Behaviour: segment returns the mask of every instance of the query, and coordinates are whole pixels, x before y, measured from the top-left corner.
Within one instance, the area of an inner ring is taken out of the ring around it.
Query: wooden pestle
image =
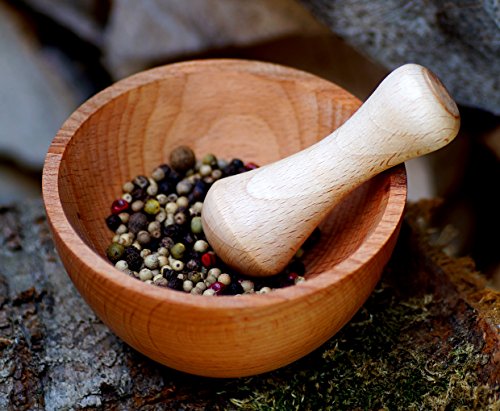
[[[457,107],[442,84],[432,72],[419,65],[407,64],[390,73],[369,98],[349,120],[321,141],[293,155],[258,169],[217,181],[209,191],[204,203],[202,215],[203,229],[210,244],[223,261],[241,273],[256,276],[268,276],[281,272],[314,229],[341,199],[359,185],[382,171],[408,160],[437,150],[452,141],[458,132],[460,119]]]

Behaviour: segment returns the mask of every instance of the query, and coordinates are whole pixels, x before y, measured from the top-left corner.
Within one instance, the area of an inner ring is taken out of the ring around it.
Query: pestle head
[[[255,170],[220,180],[211,187],[204,202],[202,217],[203,228],[207,238],[214,250],[225,263],[242,273],[255,276],[269,276],[279,273],[286,265],[314,229],[343,197],[365,181],[385,170],[409,159],[435,151],[452,141],[458,132],[460,121],[457,106],[437,77],[426,68],[412,63],[401,67],[389,74],[359,110],[343,125],[321,141],[294,155]]]

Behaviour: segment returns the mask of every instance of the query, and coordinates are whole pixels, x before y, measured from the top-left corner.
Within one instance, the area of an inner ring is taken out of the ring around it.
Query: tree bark
[[[444,254],[445,234],[429,226],[434,202],[427,202],[409,206],[398,245],[377,289],[353,320],[326,344],[308,356],[282,369],[255,378],[219,380],[186,375],[155,363],[130,348],[107,329],[84,302],[73,287],[56,254],[46,222],[41,200],[0,209],[0,409],[144,409],[148,410],[173,409],[348,409],[363,408],[438,409],[462,407],[472,409],[498,409],[500,380],[500,294],[486,288],[484,281],[469,259],[454,259]]]

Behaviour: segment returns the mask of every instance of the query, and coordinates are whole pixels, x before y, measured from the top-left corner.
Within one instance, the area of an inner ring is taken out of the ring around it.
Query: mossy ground
[[[395,290],[382,282],[362,309],[346,327],[319,350],[290,366],[261,377],[243,379],[229,383],[223,396],[232,395],[230,403],[232,407],[248,410],[283,410],[396,409],[407,410],[450,409],[474,409],[491,410],[500,409],[500,398],[492,389],[478,382],[476,371],[486,360],[480,346],[476,346],[458,332],[462,324],[449,324],[458,319],[442,318],[440,312],[440,303],[429,295],[401,300],[395,297]],[[436,338],[420,338],[422,334],[436,333]],[[450,327],[456,329],[447,336],[440,333]],[[432,328],[431,324],[436,324],[440,330]]]
[[[494,336],[488,345],[481,327],[476,304],[464,296],[465,287],[474,290],[473,283],[461,280],[472,278],[471,268],[445,256],[440,250],[429,246],[427,234],[416,227],[416,220],[410,212],[396,251],[375,291],[354,318],[334,337],[313,353],[289,366],[261,376],[226,381],[221,387],[219,398],[228,402],[222,407],[247,410],[456,410],[500,410],[500,387],[494,377],[491,385],[491,375],[496,375],[494,357],[499,351],[498,336]]]

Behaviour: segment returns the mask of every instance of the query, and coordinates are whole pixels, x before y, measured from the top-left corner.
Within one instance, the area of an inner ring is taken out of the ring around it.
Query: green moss
[[[246,410],[283,410],[396,409],[414,410],[427,409],[476,409],[491,410],[500,408],[500,400],[492,390],[478,383],[476,369],[485,360],[481,350],[460,335],[460,327],[453,323],[458,318],[444,317],[440,312],[440,304],[428,295],[399,300],[394,289],[382,284],[373,294],[363,308],[347,326],[320,349],[303,359],[283,369],[258,377],[227,381],[224,397],[230,396],[230,407]],[[436,338],[422,338],[421,336],[436,332]]]

